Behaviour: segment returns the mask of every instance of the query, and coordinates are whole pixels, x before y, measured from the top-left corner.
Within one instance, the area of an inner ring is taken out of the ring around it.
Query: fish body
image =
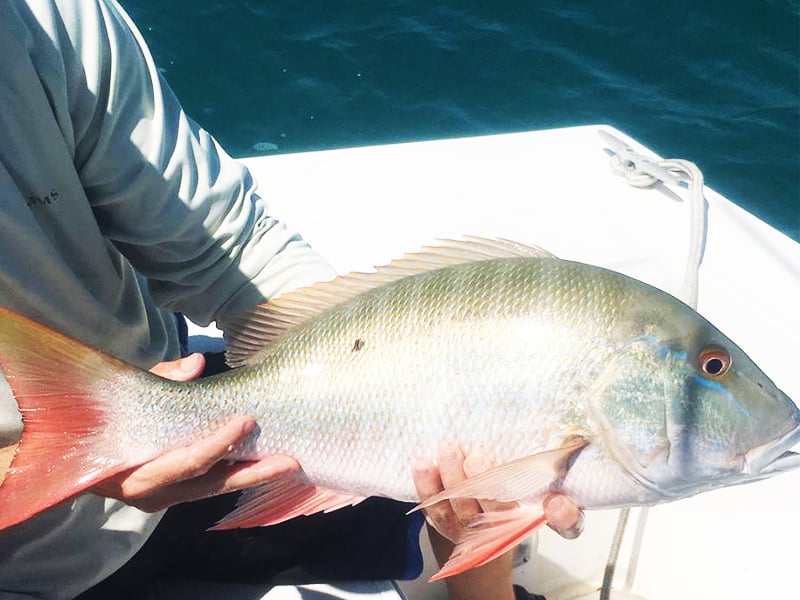
[[[264,434],[252,438],[234,457],[247,460],[274,453],[295,455],[316,484],[340,487],[355,493],[416,500],[410,466],[420,458],[434,459],[441,443],[456,442],[467,452],[479,447],[500,464],[558,446],[569,433],[597,438],[585,406],[585,395],[610,362],[616,349],[609,340],[628,303],[647,302],[639,285],[628,291],[612,283],[613,274],[551,259],[518,258],[476,262],[404,279],[379,287],[292,329],[269,345],[254,362],[225,374],[186,385],[167,383],[130,407],[143,412],[174,393],[169,388],[186,388],[186,400],[176,414],[156,421],[167,427],[151,429],[153,447],[160,448],[179,440],[190,440],[226,416],[239,413],[255,415]],[[577,304],[589,309],[569,314],[560,307]],[[127,420],[120,423],[120,434],[131,430]],[[604,293],[590,295],[586,289],[594,285]],[[589,497],[579,499],[588,506],[593,502]],[[132,443],[141,444],[138,430]],[[132,416],[139,423],[144,414]]]
[[[434,459],[441,443],[458,442],[466,451],[480,447],[500,464],[558,445],[567,429],[589,434],[591,427],[580,398],[613,350],[610,346],[591,351],[586,338],[600,339],[610,332],[612,319],[576,324],[543,316],[555,299],[553,290],[539,290],[538,280],[558,265],[547,260],[503,259],[469,264],[400,280],[362,295],[291,330],[271,343],[254,362],[228,373],[186,385],[166,382],[130,408],[142,412],[132,417],[140,421],[147,405],[162,406],[162,398],[173,393],[169,388],[187,388],[186,401],[177,414],[157,421],[167,427],[151,430],[153,447],[163,447],[175,439],[188,440],[229,414],[255,414],[263,432],[237,451],[236,458],[251,459],[278,452],[296,456],[315,483],[343,487],[352,492],[411,500],[417,499],[409,475],[413,463],[420,458]],[[120,432],[131,429],[127,422],[120,422]],[[531,338],[547,342],[533,345]]]
[[[541,522],[541,500],[549,491],[562,491],[586,509],[654,504],[761,477],[796,465],[795,456],[782,456],[800,437],[800,411],[735,345],[692,309],[661,291],[616,272],[546,256],[525,247],[475,240],[419,254],[373,275],[346,278],[299,292],[255,311],[233,326],[231,361],[240,366],[227,373],[189,383],[169,382],[132,368],[5,311],[0,314],[0,362],[19,401],[27,432],[6,484],[0,487],[0,526],[7,526],[112,474],[210,433],[233,414],[252,414],[260,426],[230,457],[246,461],[274,454],[291,454],[303,465],[304,476],[245,492],[241,505],[221,527],[267,524],[380,496],[417,501],[410,470],[421,459],[433,460],[445,442],[484,451],[498,467],[430,500],[464,496],[521,502],[500,525],[489,517],[475,527],[475,537],[459,545],[445,576],[487,561]],[[58,451],[77,465],[67,486],[62,475],[52,476],[53,494],[33,504],[21,504],[24,477],[43,470],[24,459],[26,448],[35,448],[38,426],[53,419],[80,423],[78,436]],[[488,534],[501,530],[502,543],[480,550]],[[70,366],[54,381],[44,373],[55,363]],[[74,409],[75,398],[86,399],[90,423]],[[300,489],[305,502],[288,493]]]

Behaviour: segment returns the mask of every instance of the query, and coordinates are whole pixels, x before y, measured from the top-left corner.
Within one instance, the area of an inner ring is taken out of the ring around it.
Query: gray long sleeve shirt
[[[8,0],[0,2],[0,303],[142,368],[179,354],[173,311],[180,311],[201,324],[224,319],[288,289],[334,275],[330,267],[296,235],[270,216],[265,202],[254,193],[255,184],[247,170],[223,152],[214,139],[188,118],[162,79],[138,31],[114,0]],[[113,571],[139,548],[160,518],[89,494],[62,504],[19,526],[0,532],[0,598],[69,598]],[[16,409],[0,402],[0,435],[19,421]]]

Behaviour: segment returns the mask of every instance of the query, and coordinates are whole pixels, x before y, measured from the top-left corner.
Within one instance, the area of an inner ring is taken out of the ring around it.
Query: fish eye
[[[709,347],[700,352],[698,363],[701,370],[705,375],[714,378],[718,378],[724,376],[728,371],[731,365],[731,358],[729,353],[723,349],[718,347]]]

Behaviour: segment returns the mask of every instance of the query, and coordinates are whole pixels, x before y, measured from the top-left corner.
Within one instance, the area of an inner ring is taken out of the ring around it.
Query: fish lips
[[[755,479],[768,476],[777,473],[793,469],[800,466],[800,454],[788,450],[800,442],[800,412],[795,414],[796,426],[782,437],[778,439],[748,451],[745,456],[745,462],[744,473]]]

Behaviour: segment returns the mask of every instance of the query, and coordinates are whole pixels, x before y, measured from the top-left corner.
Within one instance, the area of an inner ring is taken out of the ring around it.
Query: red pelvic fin
[[[469,527],[468,531],[457,543],[448,561],[439,572],[431,577],[429,581],[434,581],[455,575],[487,563],[508,551],[546,522],[541,509],[523,506],[507,510],[482,513]]]

